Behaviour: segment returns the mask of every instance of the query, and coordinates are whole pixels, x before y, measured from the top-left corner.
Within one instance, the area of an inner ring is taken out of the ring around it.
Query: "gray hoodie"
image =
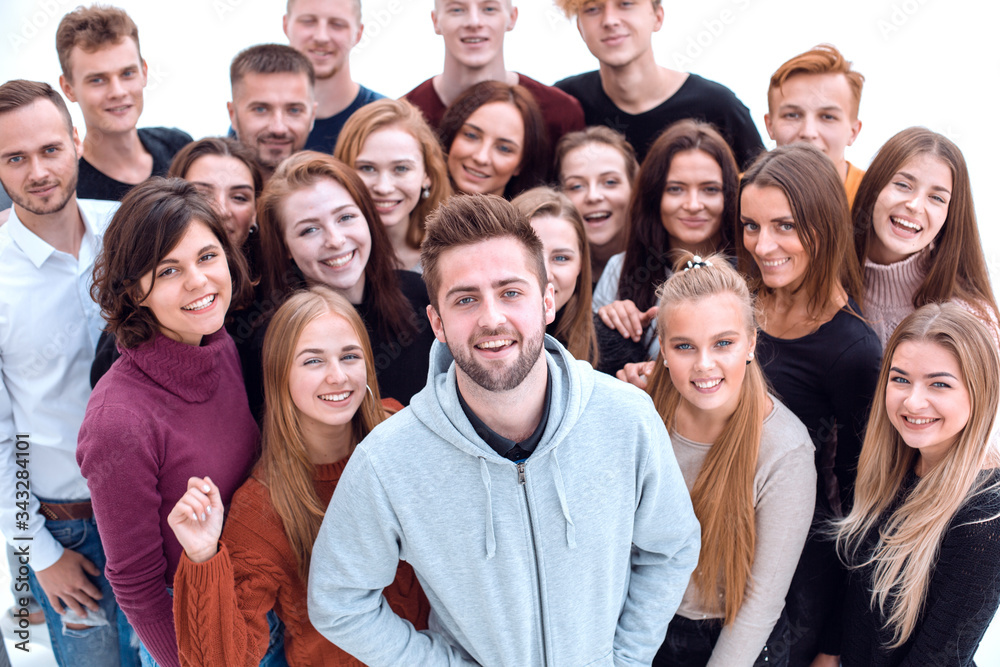
[[[648,665],[657,651],[698,559],[701,531],[661,419],[646,394],[573,358],[558,342],[546,335],[545,347],[552,393],[548,425],[535,450],[522,465],[501,457],[477,435],[458,402],[453,358],[445,345],[434,343],[427,385],[407,408],[376,428],[356,449],[336,489],[313,550],[309,583],[309,608],[312,624],[332,642],[372,666],[470,664],[521,666]],[[393,613],[380,593],[394,579],[398,558],[411,563],[431,604],[430,629],[421,633]]]

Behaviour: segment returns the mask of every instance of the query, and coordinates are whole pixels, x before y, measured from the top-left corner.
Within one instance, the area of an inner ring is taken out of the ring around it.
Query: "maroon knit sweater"
[[[227,507],[234,492],[244,481],[257,456],[260,433],[250,413],[235,345],[225,329],[204,338],[202,346],[191,346],[160,335],[135,349],[125,351],[93,390],[79,435],[77,458],[91,493],[93,507],[107,559],[106,573],[118,602],[149,652],[162,667],[179,667],[171,598],[168,593],[183,550],[167,523],[167,516],[186,489],[189,477],[211,476]]]

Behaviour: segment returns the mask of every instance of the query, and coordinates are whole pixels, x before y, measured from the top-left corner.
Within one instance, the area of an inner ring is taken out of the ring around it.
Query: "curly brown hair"
[[[155,337],[161,328],[151,310],[141,305],[155,286],[154,274],[148,291],[143,292],[140,281],[143,276],[152,272],[158,263],[178,245],[191,223],[196,220],[205,223],[216,237],[226,256],[233,285],[230,313],[245,304],[251,295],[253,286],[243,254],[232,245],[221,221],[206,198],[190,183],[178,178],[153,177],[129,191],[111,221],[103,237],[103,249],[95,264],[91,296],[101,308],[108,330],[123,348],[133,349]]]

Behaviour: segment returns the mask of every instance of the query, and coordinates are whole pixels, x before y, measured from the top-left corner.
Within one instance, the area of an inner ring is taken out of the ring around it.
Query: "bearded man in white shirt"
[[[103,573],[104,557],[90,505],[88,488],[75,460],[77,433],[90,395],[89,374],[103,320],[90,294],[94,261],[101,248],[102,235],[119,203],[75,198],[81,144],[62,96],[47,84],[15,79],[0,86],[0,182],[13,201],[11,217],[0,229],[0,490],[0,531],[17,552],[20,571],[15,586],[28,585],[45,610],[56,659],[62,665],[135,664],[135,651],[127,646],[131,634]]]

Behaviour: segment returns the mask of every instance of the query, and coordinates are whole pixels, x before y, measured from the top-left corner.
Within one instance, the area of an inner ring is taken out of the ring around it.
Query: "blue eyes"
[[[363,359],[360,354],[351,352],[353,353],[347,353],[340,357],[338,360],[346,362],[358,361]],[[325,359],[317,357],[313,357],[305,360],[302,366],[310,366],[325,363]]]
[[[908,385],[910,384],[909,380],[903,377],[899,376],[890,377],[889,382],[902,385]],[[931,387],[946,389],[950,389],[951,385],[941,381],[937,381],[930,384]]]
[[[692,344],[688,343],[680,343],[676,345],[675,344],[674,349],[681,351],[695,350],[695,348]],[[734,341],[726,339],[716,341],[715,346],[723,349],[728,347],[734,344]]]

